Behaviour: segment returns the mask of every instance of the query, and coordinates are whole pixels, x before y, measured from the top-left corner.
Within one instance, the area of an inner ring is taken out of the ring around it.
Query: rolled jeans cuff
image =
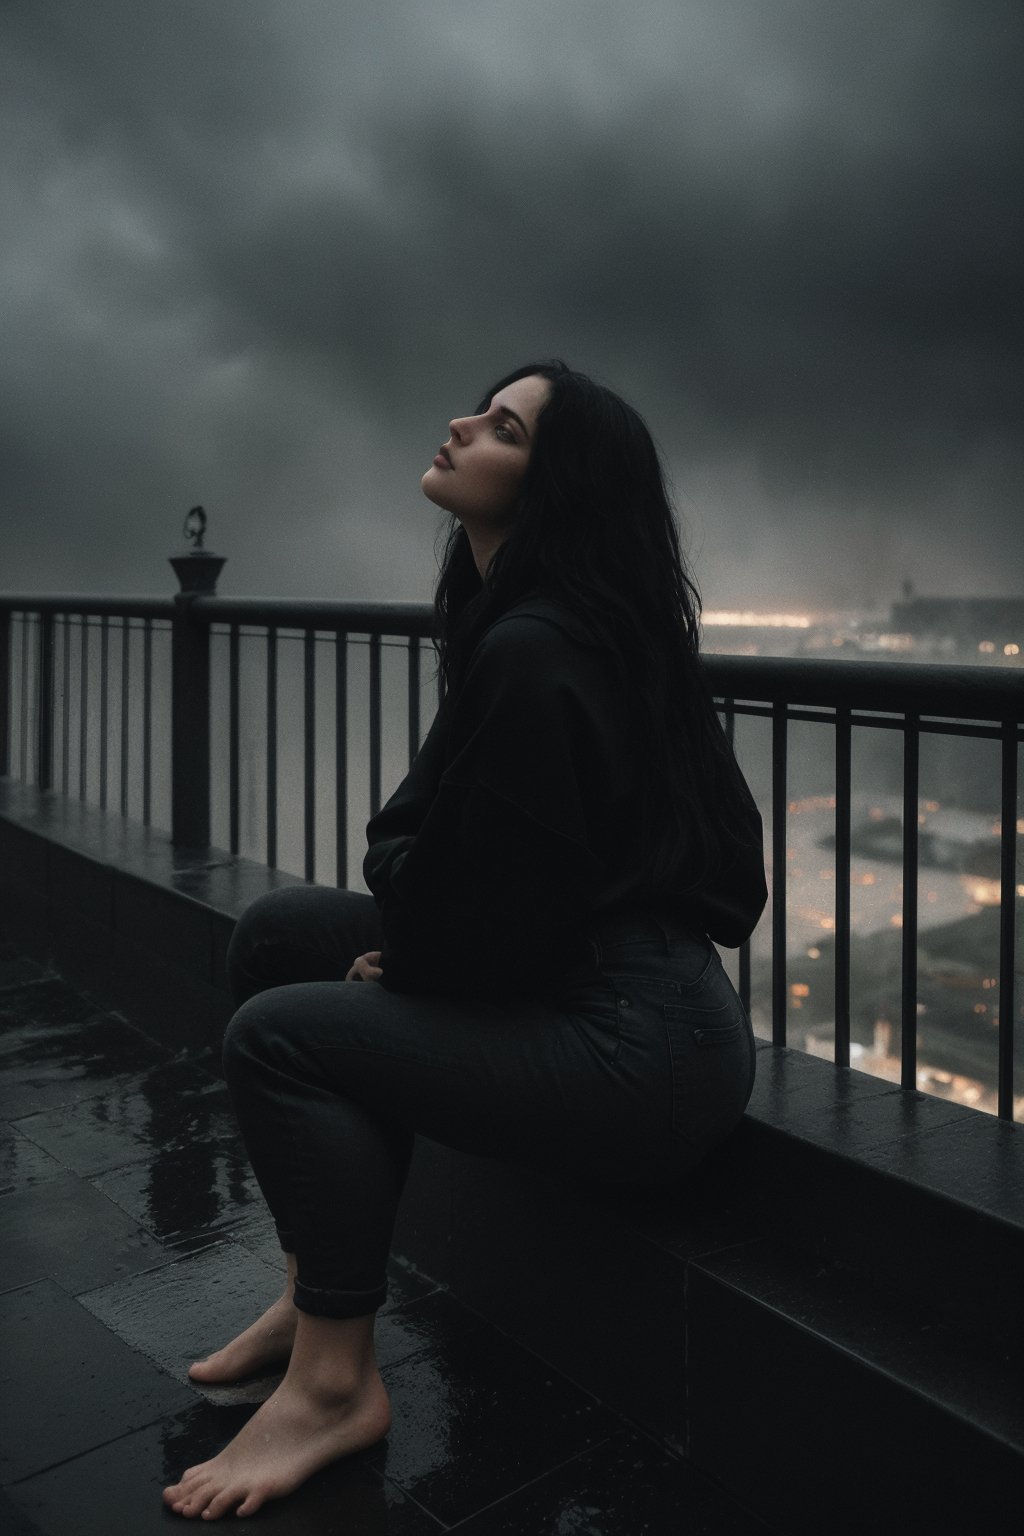
[[[369,1290],[359,1290],[319,1286],[304,1282],[296,1277],[293,1299],[296,1308],[311,1315],[338,1318],[362,1316],[376,1311],[386,1301],[387,1291],[386,1278],[380,1285]],[[329,1272],[336,1267],[336,1260],[317,1252],[311,1256],[307,1250],[305,1264],[306,1272]],[[297,1255],[297,1251],[302,1245],[294,1230],[277,1225],[276,1230],[282,1250],[289,1255]]]
[[[297,1279],[295,1283],[293,1299],[295,1306],[301,1311],[314,1316],[339,1319],[358,1317],[376,1312],[386,1299],[387,1291],[386,1283],[370,1291],[358,1291],[339,1289],[324,1289],[307,1285]]]

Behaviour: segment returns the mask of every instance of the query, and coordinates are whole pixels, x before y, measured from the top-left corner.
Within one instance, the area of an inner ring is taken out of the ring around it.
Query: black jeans
[[[225,1036],[224,1067],[246,1147],[284,1249],[297,1255],[296,1306],[329,1318],[365,1315],[382,1304],[391,1235],[415,1133],[472,1153],[505,1156],[613,1186],[668,1182],[686,1173],[738,1123],[751,1093],[756,1052],[749,1020],[710,942],[653,913],[617,917],[593,928],[588,957],[568,965],[556,994],[542,999],[439,997],[392,993],[376,981],[343,981],[356,956],[382,946],[378,911],[372,897],[342,889],[288,886],[258,899],[241,917],[228,950],[228,977],[238,1007]]]

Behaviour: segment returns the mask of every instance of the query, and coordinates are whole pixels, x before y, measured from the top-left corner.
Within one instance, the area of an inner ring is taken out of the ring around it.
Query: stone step
[[[842,1265],[875,1287],[1024,1361],[1024,1140],[1021,1127],[929,1095],[904,1090],[887,1081],[762,1042],[753,1097],[736,1135],[701,1175],[709,1187],[762,1237],[824,1263]]]
[[[815,1268],[760,1241],[691,1262],[687,1272],[686,1368],[689,1436],[686,1453],[693,1464],[774,1528],[796,1536],[812,1532],[892,1532],[1006,1529],[1024,1504],[1024,1407],[1019,1378],[1006,1359],[981,1352],[954,1327],[936,1326],[834,1267]]]

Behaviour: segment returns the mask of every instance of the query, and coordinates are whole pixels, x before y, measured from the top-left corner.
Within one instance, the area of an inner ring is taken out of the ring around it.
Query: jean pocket
[[[637,989],[653,999],[672,999],[693,1008],[714,1010],[719,1006],[722,996],[722,981],[725,975],[716,951],[707,952],[707,945],[703,954],[683,957],[661,953],[629,956],[621,954],[609,955],[602,959],[600,973],[611,985],[626,990]]]
[[[578,1035],[608,1063],[615,1063],[621,1048],[620,997],[616,989],[603,980],[594,983],[561,989],[557,1004],[567,1015]]]
[[[727,1023],[719,1024],[702,1023],[693,1027],[692,1032],[695,1043],[702,1047],[710,1047],[727,1045],[736,1039],[742,1032],[742,1019],[736,1018]],[[708,1012],[703,1016],[709,1019],[722,1010],[717,1009]]]
[[[665,1003],[663,1011],[672,1075],[672,1133],[703,1152],[725,1138],[741,1117],[751,1094],[751,1053],[750,1026],[738,996],[711,1009]]]

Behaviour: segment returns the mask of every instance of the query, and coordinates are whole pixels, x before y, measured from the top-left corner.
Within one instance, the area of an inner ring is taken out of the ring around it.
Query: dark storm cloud
[[[8,6],[4,122],[8,201],[5,520],[34,530],[22,585],[106,585],[114,538],[134,549],[122,586],[153,588],[182,509],[198,498],[217,508],[240,590],[380,591],[381,596],[428,595],[434,518],[419,505],[416,482],[452,411],[466,408],[487,379],[520,358],[560,352],[617,386],[645,411],[673,468],[709,602],[886,602],[903,573],[928,585],[1011,591],[1021,579],[1014,526],[1021,485],[1019,238],[1020,119],[1015,64],[1024,27],[1017,5],[756,3],[524,3],[106,4],[84,7],[39,3]],[[92,534],[101,550],[89,582],[50,579],[46,572]],[[287,524],[287,551],[267,563],[273,521]]]

